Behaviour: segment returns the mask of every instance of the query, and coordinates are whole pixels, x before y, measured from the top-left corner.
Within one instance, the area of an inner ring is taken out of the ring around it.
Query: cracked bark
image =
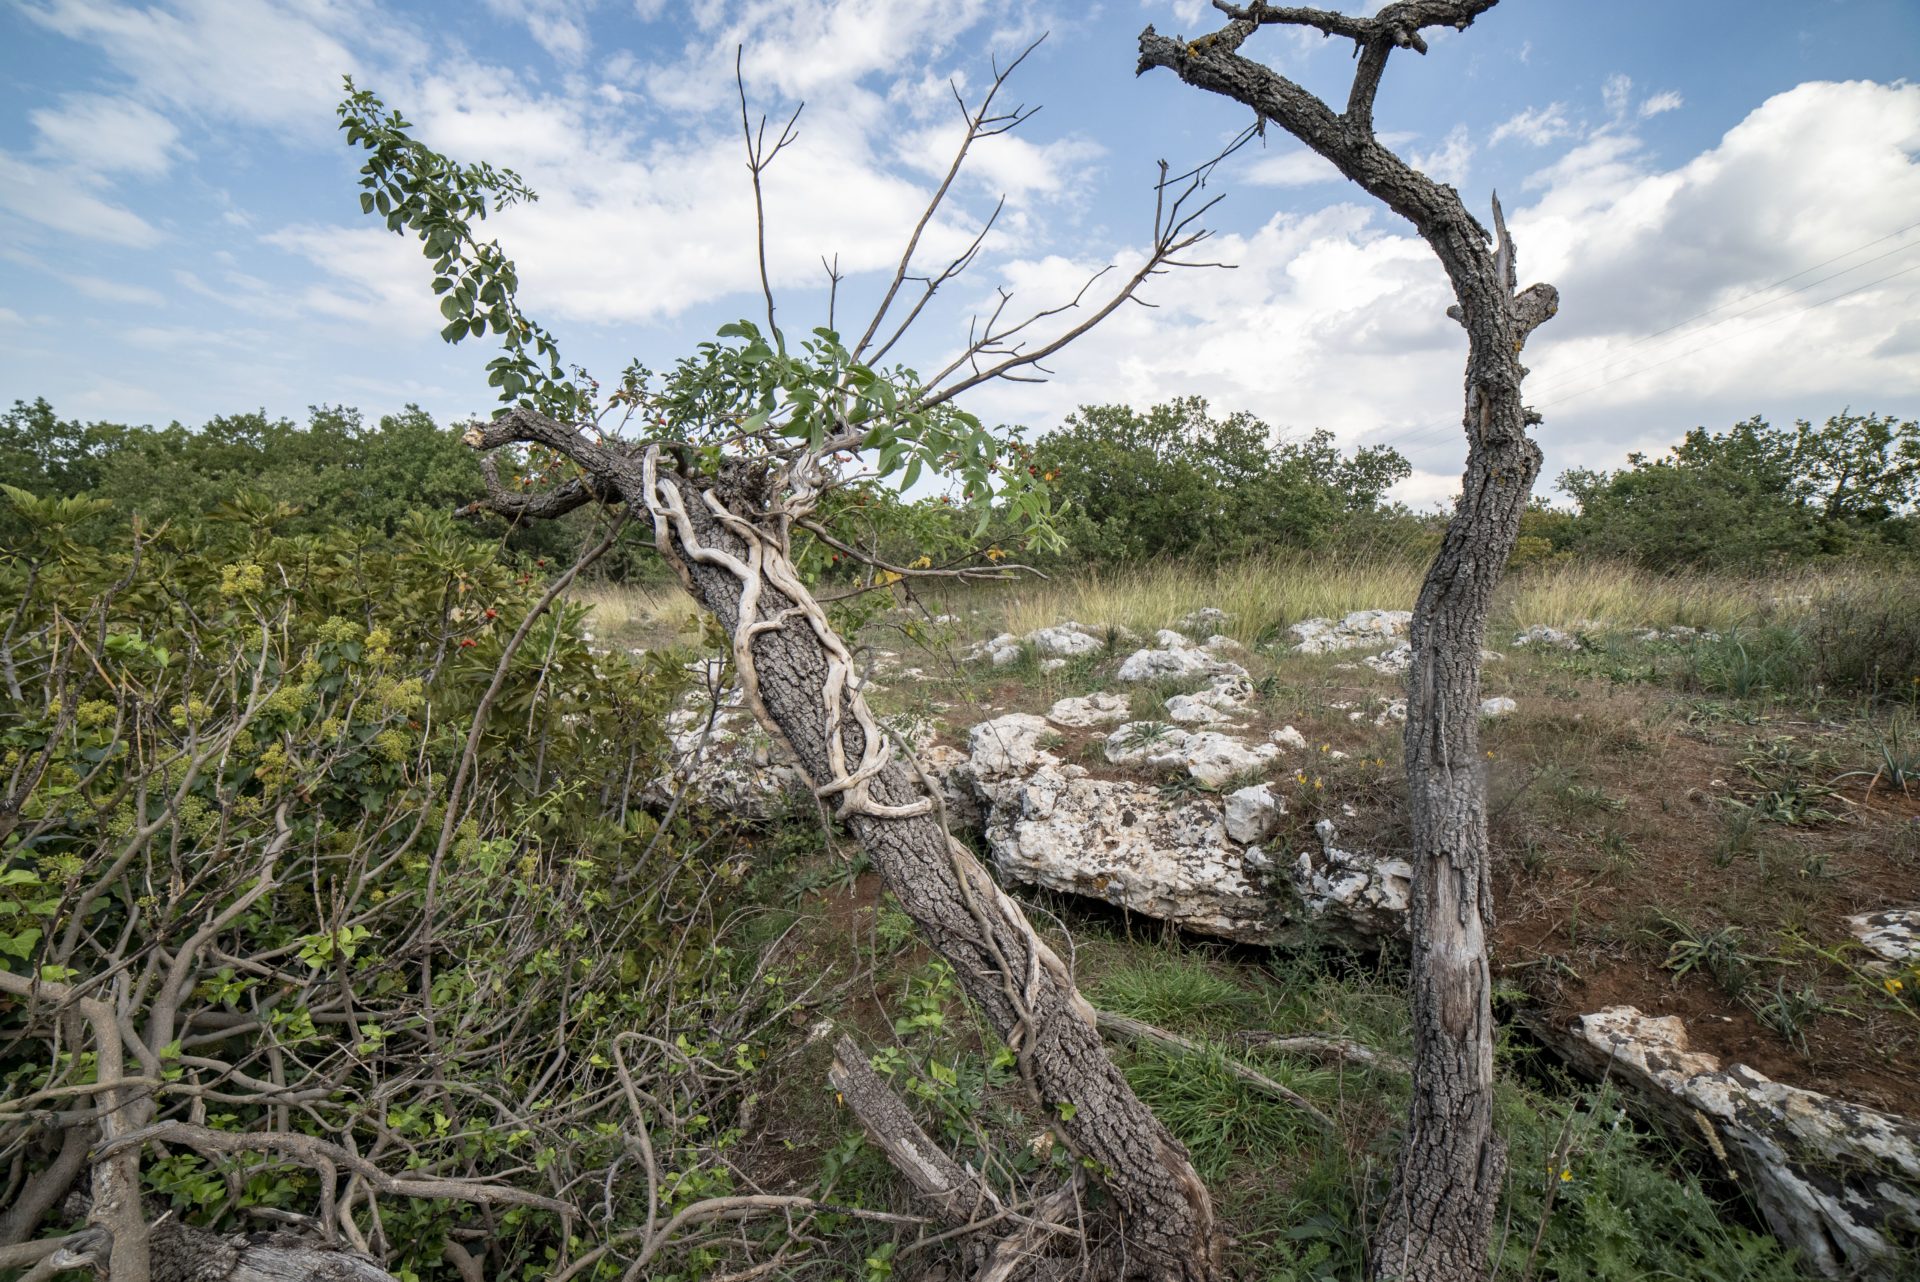
[[[1517,292],[1513,250],[1496,201],[1494,238],[1467,212],[1454,189],[1429,179],[1379,143],[1373,134],[1372,103],[1389,56],[1396,49],[1426,50],[1420,28],[1438,25],[1465,28],[1495,0],[1409,0],[1365,19],[1316,10],[1216,4],[1231,19],[1221,31],[1194,41],[1165,38],[1148,27],[1141,37],[1139,71],[1166,67],[1189,84],[1249,106],[1332,162],[1342,173],[1413,224],[1446,269],[1468,338],[1463,425],[1468,446],[1461,497],[1421,589],[1412,621],[1405,750],[1414,877],[1410,919],[1412,962],[1410,981],[1415,1057],[1408,1125],[1394,1184],[1369,1262],[1371,1276],[1438,1282],[1487,1276],[1491,1227],[1505,1165],[1504,1145],[1492,1128],[1492,1023],[1486,942],[1493,911],[1489,889],[1484,764],[1479,744],[1480,656],[1492,596],[1513,547],[1542,455],[1525,430],[1532,417],[1522,404],[1520,351],[1529,333],[1557,309],[1557,293],[1545,284]],[[1238,50],[1264,24],[1307,26],[1355,40],[1358,66],[1344,113]]]

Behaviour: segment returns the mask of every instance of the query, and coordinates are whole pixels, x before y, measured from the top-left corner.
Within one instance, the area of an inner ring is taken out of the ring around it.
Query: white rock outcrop
[[[1042,657],[1074,657],[1096,653],[1104,649],[1105,642],[1077,622],[1069,621],[1064,623],[1030,632],[1025,639]]]
[[[1509,697],[1497,696],[1483,699],[1480,706],[1480,715],[1484,718],[1497,718],[1509,715],[1517,710],[1517,702]]]
[[[1337,847],[1337,831],[1330,820],[1323,819],[1314,825],[1322,847],[1318,858],[1303,850],[1290,870],[1292,885],[1307,913],[1338,933],[1368,943],[1405,935],[1413,869],[1405,860],[1378,857]]]
[[[1047,714],[1047,719],[1058,725],[1074,728],[1085,728],[1124,721],[1130,716],[1129,703],[1126,696],[1103,693],[1096,693],[1087,696],[1064,698],[1055,702]]]
[[[1574,650],[1582,649],[1583,645],[1577,636],[1565,631],[1545,625],[1532,625],[1515,636],[1512,644],[1517,647],[1536,646]]]
[[[1591,1071],[1630,1088],[1643,1106],[1679,1134],[1707,1135],[1710,1146],[1754,1196],[1771,1230],[1827,1278],[1911,1279],[1902,1269],[1912,1259],[1899,1246],[1920,1236],[1920,1123],[1777,1082],[1743,1063],[1724,1066],[1716,1056],[1691,1050],[1680,1018],[1647,1016],[1633,1006],[1617,1006],[1577,1018],[1563,1048]]]
[[[1055,737],[1058,732],[1042,717],[1025,713],[1010,713],[976,725],[969,732],[970,758],[975,771],[983,777],[1058,765],[1059,759],[1041,747],[1041,741]]]
[[[1253,684],[1244,676],[1222,674],[1214,677],[1206,689],[1190,694],[1177,695],[1167,700],[1168,717],[1176,723],[1205,725],[1227,722],[1245,714],[1247,706],[1254,696]]]
[[[1245,677],[1248,671],[1239,664],[1219,658],[1214,652],[1187,644],[1183,637],[1180,645],[1138,649],[1124,660],[1117,674],[1118,680],[1130,682],[1153,680],[1179,680],[1202,679],[1222,675]],[[1161,636],[1179,636],[1162,630]]]
[[[1249,846],[1264,841],[1274,833],[1280,819],[1286,812],[1284,800],[1273,793],[1270,786],[1264,783],[1240,789],[1227,796],[1223,816],[1226,833],[1233,840]]]
[[[666,718],[672,759],[670,770],[648,782],[641,794],[649,806],[666,807],[682,791],[731,816],[753,822],[771,820],[785,811],[795,796],[805,796],[806,780],[785,744],[768,735],[738,701],[737,691],[724,691],[717,711],[706,691],[695,691]]]
[[[1229,735],[1212,731],[1190,732],[1162,722],[1132,722],[1118,728],[1108,736],[1103,750],[1109,762],[1117,765],[1169,769],[1183,769],[1204,786],[1217,787],[1238,776],[1263,770],[1278,754],[1279,748],[1271,743],[1251,744]]]
[[[1410,626],[1412,615],[1410,611],[1390,610],[1363,610],[1350,613],[1339,620],[1313,618],[1291,625],[1287,631],[1296,639],[1291,648],[1295,653],[1322,654],[1390,642],[1404,636]]]
[[[1176,621],[1179,628],[1193,636],[1210,638],[1219,632],[1233,618],[1228,612],[1212,606],[1204,606],[1193,610]]]
[[[1398,645],[1377,655],[1369,655],[1362,658],[1361,662],[1373,671],[1389,675],[1404,674],[1411,667],[1413,650],[1410,642],[1403,642]]]

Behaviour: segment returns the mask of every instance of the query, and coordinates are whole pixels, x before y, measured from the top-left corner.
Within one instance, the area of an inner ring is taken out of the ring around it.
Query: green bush
[[[1187,397],[1154,407],[1144,415],[1121,405],[1087,406],[1035,442],[1031,462],[1060,505],[1059,529],[1072,556],[1095,561],[1131,561],[1170,556],[1218,562],[1281,548],[1321,546],[1357,526],[1377,527],[1382,494],[1411,471],[1404,458],[1388,448],[1363,448],[1348,456],[1324,430],[1302,439],[1285,439],[1258,418],[1242,412],[1215,419],[1202,398]]]
[[[644,1181],[614,1175],[643,1124],[667,1177],[667,1210],[730,1187],[730,1121],[748,1067],[765,1054],[755,1027],[781,976],[721,930],[736,878],[706,856],[705,819],[689,806],[664,833],[638,803],[638,790],[662,769],[664,714],[685,684],[679,656],[595,653],[582,637],[579,607],[527,619],[545,584],[504,564],[443,514],[402,515],[394,539],[337,531],[277,534],[277,506],[217,505],[224,518],[137,532],[101,499],[37,499],[15,489],[5,500],[21,534],[0,555],[0,597],[11,620],[0,653],[0,982],[0,1096],[84,1095],[94,1070],[92,1045],[60,1008],[87,995],[113,1003],[131,1041],[128,1071],[148,1078],[153,1119],[220,1133],[302,1134],[354,1149],[390,1171],[503,1182],[537,1194],[591,1186],[613,1219],[573,1231],[588,1236],[646,1218]],[[178,1143],[144,1151],[147,1211],[226,1231],[259,1228],[258,1210],[310,1213],[325,1202],[313,1167],[277,1152],[218,1156]],[[356,1217],[402,1278],[456,1279],[442,1245],[476,1220],[469,1202],[388,1195]],[[484,1240],[489,1277],[545,1278],[564,1243],[555,1215],[496,1205]],[[59,1152],[32,1112],[0,1112],[0,1144],[28,1182]],[[615,1065],[624,1056],[657,1107],[643,1119],[629,1116]],[[489,687],[472,771],[460,765]]]

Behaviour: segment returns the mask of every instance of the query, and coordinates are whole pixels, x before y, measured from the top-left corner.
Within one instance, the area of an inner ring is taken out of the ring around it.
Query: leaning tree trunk
[[[947,833],[933,789],[900,762],[852,682],[851,656],[793,569],[777,519],[746,515],[778,509],[766,470],[734,465],[716,481],[704,482],[657,470],[657,454],[650,453],[640,477],[622,475],[618,489],[653,517],[657,546],[731,638],[744,692],[757,717],[787,740],[821,795],[834,803],[890,890],[933,948],[953,966],[961,987],[1015,1054],[1023,1076],[1051,1125],[1077,1156],[1090,1160],[1126,1217],[1126,1239],[1152,1277],[1185,1280],[1215,1276],[1215,1229],[1209,1196],[1182,1146],[1138,1099],[1102,1045],[1092,1012],[1065,967],[967,849]]]

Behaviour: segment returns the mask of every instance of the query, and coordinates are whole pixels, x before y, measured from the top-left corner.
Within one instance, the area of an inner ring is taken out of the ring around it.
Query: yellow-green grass
[[[698,605],[677,585],[638,586],[613,584],[595,584],[577,588],[571,594],[573,600],[592,607],[589,629],[603,640],[627,645],[652,646],[696,639],[698,635]]]

